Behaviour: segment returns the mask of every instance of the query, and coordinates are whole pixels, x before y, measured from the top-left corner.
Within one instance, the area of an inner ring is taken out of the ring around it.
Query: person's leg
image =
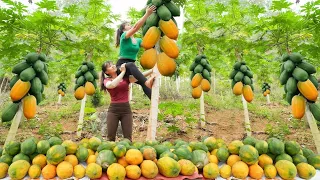
[[[140,84],[144,92],[148,97],[150,100],[151,98],[151,94],[152,90],[151,89],[155,78],[156,77],[152,74],[148,80],[147,78],[147,80],[144,84]],[[150,88],[146,86],[147,83],[150,87]]]
[[[147,95],[150,100],[151,98],[151,90],[154,78],[154,76],[151,76],[151,78],[147,79],[140,71],[135,64],[131,60],[127,59],[119,59],[117,63],[117,67],[124,63],[126,63],[126,71],[125,76],[133,75],[137,80],[137,84],[141,85],[142,88],[145,94]],[[119,74],[120,72],[118,69],[117,73]]]
[[[138,84],[141,86],[143,91],[145,95],[147,95],[150,100],[151,98],[151,92],[152,92],[150,88],[148,88],[145,84],[141,84],[138,82],[135,83]]]
[[[131,71],[129,72],[139,81],[135,82],[141,86],[144,92],[148,97],[150,100],[151,98],[151,90],[155,76],[152,75],[148,80],[139,70],[134,63],[129,62],[129,63],[126,64],[126,69]]]
[[[134,61],[129,59],[119,59],[116,64],[117,70],[117,71],[118,76],[121,72],[120,71],[120,66],[124,63],[134,63]],[[124,76],[127,77],[129,77],[131,74],[132,76],[130,68],[127,68],[127,64],[126,67],[126,72]]]
[[[121,125],[124,138],[126,138],[130,140],[131,142],[132,140],[132,134],[133,122],[132,113],[128,113],[130,114],[123,114],[121,117],[120,122],[121,120]]]
[[[116,64],[116,67],[120,67],[122,63],[123,64],[124,63],[131,62],[127,59],[119,59]]]
[[[128,70],[130,71],[130,75],[132,75],[136,78],[139,83],[137,84],[145,84],[145,83],[147,80],[148,79],[144,76],[133,62],[128,62],[127,64],[126,62],[125,68],[126,66],[126,71]]]
[[[119,115],[113,112],[108,111],[107,118],[107,137],[108,141],[115,141],[117,128],[118,126],[119,119]]]
[[[125,103],[122,103],[121,105],[121,109],[119,109],[120,117],[119,119],[121,122],[122,131],[124,138],[130,139],[128,140],[132,141],[132,128],[133,120],[131,108],[129,102]]]

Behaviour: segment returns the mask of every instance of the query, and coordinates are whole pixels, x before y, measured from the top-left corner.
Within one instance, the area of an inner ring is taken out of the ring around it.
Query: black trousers
[[[126,138],[132,141],[132,132],[133,120],[131,108],[129,103],[128,102],[126,103],[111,103],[108,109],[107,118],[107,139],[110,141],[115,141],[116,135],[117,130],[119,121],[121,122],[121,125],[124,138]]]
[[[120,68],[121,64],[126,63],[126,72],[124,76],[127,77],[128,77],[131,75],[132,75],[139,81],[135,82],[140,85],[142,88],[144,92],[148,97],[150,100],[151,98],[151,89],[146,86],[145,83],[147,80],[147,79],[139,70],[135,64],[135,61],[130,59],[119,59],[116,64],[118,71],[117,69],[117,74],[120,74]]]

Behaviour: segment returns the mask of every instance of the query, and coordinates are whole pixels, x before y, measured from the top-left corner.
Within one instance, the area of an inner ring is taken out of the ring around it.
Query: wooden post
[[[58,99],[58,104],[61,104],[62,95],[60,93]]]
[[[309,125],[313,138],[316,148],[317,152],[318,155],[320,152],[320,135],[318,127],[309,109],[309,107],[310,106],[306,105],[306,110],[305,115],[309,124]]]
[[[270,98],[268,93],[266,97],[267,99],[267,104],[270,104]]]
[[[203,128],[204,128],[205,124],[206,124],[205,121],[205,117],[204,102],[204,92],[202,92],[200,99],[200,127]]]
[[[251,136],[251,128],[250,123],[248,110],[247,106],[247,102],[244,98],[242,94],[242,99],[244,110],[245,125],[245,129],[247,136]]]
[[[15,116],[13,120],[12,119],[12,123],[6,139],[4,146],[5,147],[8,142],[9,144],[9,142],[14,140],[15,138],[16,133],[17,131],[22,118],[23,112],[22,103],[20,103],[18,111]]]
[[[154,80],[152,88],[151,103],[149,119],[148,127],[147,132],[147,140],[155,140],[157,127],[158,110],[159,94],[159,89],[160,85],[159,80],[161,75],[159,72],[156,64],[153,69],[153,74],[154,72],[156,76]]]
[[[80,112],[79,117],[77,131],[77,137],[80,137],[81,135],[83,126],[84,112],[86,100],[86,93],[83,99],[82,99]]]
[[[134,84],[130,83],[129,90],[129,102],[133,101],[132,100],[133,92],[133,85]]]

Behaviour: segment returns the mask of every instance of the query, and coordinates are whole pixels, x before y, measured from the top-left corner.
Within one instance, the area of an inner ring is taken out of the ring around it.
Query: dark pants
[[[145,83],[147,79],[139,70],[134,63],[136,61],[129,59],[119,59],[117,62],[116,67],[117,65],[118,71],[117,69],[117,74],[120,74],[120,68],[121,64],[126,63],[126,72],[124,76],[129,77],[131,75],[133,75],[138,81],[135,83],[140,84],[144,92],[148,97],[150,100],[151,98],[151,89],[146,86]]]
[[[126,138],[132,141],[132,127],[133,121],[131,108],[129,102],[125,103],[111,103],[108,109],[107,118],[107,135],[108,141],[115,141],[116,135],[117,130],[119,121],[121,121],[121,125],[123,133],[124,138]]]

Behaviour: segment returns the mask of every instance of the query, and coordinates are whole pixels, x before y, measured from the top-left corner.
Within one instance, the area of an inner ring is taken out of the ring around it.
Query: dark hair
[[[109,74],[105,74],[105,72],[110,65],[111,63],[112,65],[112,61],[106,61],[106,62],[102,64],[101,69],[102,70],[101,74],[100,87],[101,91],[105,91],[106,89],[105,85],[104,84],[104,80],[107,78],[104,76]]]
[[[117,34],[116,43],[116,47],[119,47],[120,43],[120,38],[123,33],[123,31],[125,27],[125,25],[129,22],[125,22],[121,23],[121,25],[119,27],[119,29],[117,29]]]

